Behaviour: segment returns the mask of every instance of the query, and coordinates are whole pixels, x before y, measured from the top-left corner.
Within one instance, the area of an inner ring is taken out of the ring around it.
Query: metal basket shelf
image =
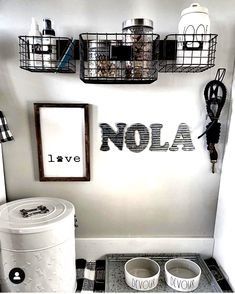
[[[159,34],[144,34],[138,35],[134,34],[112,33],[82,33],[79,37],[79,41],[63,37],[31,36],[19,36],[20,68],[33,72],[43,72],[76,73],[76,60],[80,59],[80,79],[86,83],[125,83],[148,84],[158,80],[158,73],[191,73],[202,72],[215,66],[215,59],[217,40],[217,34],[172,34],[168,35],[161,41]]]
[[[191,73],[202,72],[213,67],[215,64],[215,58],[217,39],[217,34],[171,34],[166,36],[166,38],[160,42],[160,51],[158,67],[158,72],[185,73]]]
[[[39,36],[19,36],[19,46],[20,64],[20,68],[33,72],[56,73],[54,72],[65,73],[76,73],[76,63],[74,59],[74,43],[71,39],[63,37]]]
[[[143,34],[138,36],[133,34],[111,33],[82,33],[79,40],[80,46],[80,78],[86,83],[128,83],[147,84],[156,81],[158,76],[157,65],[157,50],[159,35],[155,34]]]

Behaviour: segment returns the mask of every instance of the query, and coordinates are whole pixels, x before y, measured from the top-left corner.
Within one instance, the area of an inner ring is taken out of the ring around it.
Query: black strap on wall
[[[219,141],[221,126],[219,122],[219,118],[226,99],[227,91],[225,86],[222,82],[225,75],[226,69],[222,68],[219,68],[216,74],[215,79],[209,82],[206,86],[204,91],[204,95],[206,103],[206,109],[211,122],[206,126],[206,130],[198,137],[199,140],[202,136],[206,134],[207,142],[207,148],[210,154],[210,158],[212,165],[212,173],[214,173],[214,166],[218,158],[218,154],[215,146]]]

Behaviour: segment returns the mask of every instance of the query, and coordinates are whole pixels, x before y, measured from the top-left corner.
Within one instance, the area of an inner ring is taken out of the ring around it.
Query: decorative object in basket
[[[74,217],[75,211],[73,204],[63,199],[40,197],[35,197],[17,200],[4,204],[0,208],[0,232],[1,254],[0,270],[1,282],[1,291],[6,292],[75,292],[76,287],[75,248]]]
[[[181,14],[181,17],[178,28],[179,34],[177,52],[177,64],[187,66],[191,64],[198,64],[199,66],[203,66],[208,64],[209,51],[210,29],[210,21],[207,8],[201,6],[197,3],[193,3],[191,6],[183,10]]]

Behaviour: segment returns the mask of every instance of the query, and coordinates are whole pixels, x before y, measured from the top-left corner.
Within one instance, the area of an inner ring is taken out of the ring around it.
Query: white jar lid
[[[61,199],[56,198],[38,197],[28,198],[17,200],[4,204],[0,206],[0,231],[5,232],[24,234],[27,233],[41,232],[51,230],[60,222],[64,222],[68,218],[74,217],[75,211],[73,204],[68,201]],[[37,207],[41,206],[47,207],[41,212]],[[30,212],[30,210],[34,209],[38,209]],[[21,212],[24,208],[25,211]],[[32,213],[36,212],[36,214]]]
[[[203,13],[208,14],[208,9],[205,7],[199,5],[201,4],[197,3],[193,3],[190,5],[191,6],[187,8],[182,11],[181,16],[182,16],[189,13]]]

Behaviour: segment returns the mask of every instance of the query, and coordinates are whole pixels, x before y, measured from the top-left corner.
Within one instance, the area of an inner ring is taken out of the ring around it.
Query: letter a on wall
[[[169,149],[171,151],[178,151],[179,148],[178,145],[183,145],[182,150],[187,151],[191,151],[195,149],[195,148],[192,142],[189,128],[187,124],[183,123],[181,123],[178,128],[176,135],[176,136],[172,145]]]

